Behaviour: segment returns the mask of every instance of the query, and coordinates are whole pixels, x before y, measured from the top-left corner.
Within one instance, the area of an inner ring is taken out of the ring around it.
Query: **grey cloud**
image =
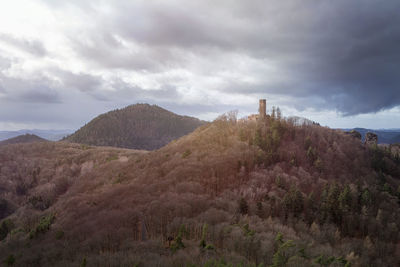
[[[104,99],[110,100],[125,99],[131,99],[131,103],[140,102],[155,102],[159,103],[176,101],[180,96],[175,86],[167,84],[164,85],[160,88],[148,89],[144,89],[139,86],[127,83],[120,79],[114,79],[109,85],[115,90],[103,92],[102,97]]]
[[[393,0],[382,2],[371,0],[340,0],[330,1],[308,0],[274,1],[178,1],[57,1],[44,0],[50,8],[62,10],[75,5],[90,22],[77,32],[71,30],[64,33],[70,47],[85,71],[45,69],[60,80],[60,85],[41,77],[35,81],[13,80],[0,75],[0,90],[5,98],[13,101],[56,103],[68,101],[72,105],[73,93],[90,98],[93,111],[97,100],[101,102],[100,106],[122,103],[148,102],[158,104],[182,114],[218,113],[237,108],[214,100],[216,104],[200,103],[193,105],[177,104],[182,96],[176,88],[181,86],[199,89],[202,85],[194,84],[201,79],[214,79],[222,83],[217,89],[205,88],[205,91],[218,90],[217,95],[224,95],[280,98],[282,104],[301,110],[309,107],[321,110],[336,110],[345,115],[375,112],[400,105],[400,15],[400,2]],[[43,56],[47,53],[43,44],[2,34],[0,40],[36,56]],[[119,70],[146,78],[153,77],[160,88],[146,90],[137,85],[124,82],[119,76]],[[0,58],[0,69],[10,68],[9,60]],[[103,76],[88,73],[108,73]],[[180,69],[190,74],[179,74]],[[254,70],[256,64],[262,67]],[[65,99],[65,94],[72,99]]]
[[[246,53],[262,60],[273,60],[282,73],[286,74],[285,78],[270,83],[267,76],[260,84],[236,87],[239,93],[269,93],[301,97],[312,97],[319,96],[322,100],[315,108],[334,108],[346,115],[374,112],[400,105],[400,49],[398,45],[400,38],[400,15],[400,2],[389,1],[382,4],[375,1],[337,1],[328,4],[302,1],[303,7],[294,8],[291,12],[285,13],[284,19],[290,22],[281,22],[276,26],[281,26],[281,33],[272,32],[269,36],[266,31],[263,36],[253,42],[258,45],[248,46],[254,48]],[[304,106],[311,104],[305,100]],[[309,6],[310,2],[316,5]]]
[[[183,4],[179,1],[158,3],[116,1],[113,6],[114,15],[100,22],[96,31],[89,32],[87,37],[92,41],[93,45],[73,39],[77,53],[104,66],[156,72],[166,71],[176,68],[192,68],[188,59],[193,55],[213,62],[215,50],[220,54],[216,66],[235,70],[236,66],[224,66],[224,59],[233,54],[246,56],[265,64],[274,64],[279,78],[274,77],[273,82],[269,81],[268,73],[249,73],[261,81],[257,84],[240,88],[234,80],[226,80],[227,88],[234,88],[237,94],[279,94],[294,97],[319,97],[323,101],[315,101],[315,108],[329,108],[337,110],[345,115],[373,112],[400,105],[399,79],[400,75],[400,51],[398,44],[400,40],[400,3],[396,1],[386,1],[382,3],[373,0],[361,1],[351,1],[339,0],[334,2],[297,1],[274,2],[256,1],[249,3],[197,1]],[[144,49],[135,54],[114,37],[118,36]],[[202,69],[201,64],[194,69]],[[207,48],[214,51],[206,53]],[[311,103],[304,102],[304,107]]]
[[[88,32],[85,37],[90,40],[88,42],[74,36],[69,37],[70,42],[78,56],[88,61],[98,67],[109,68],[118,68],[136,70],[146,70],[151,69],[153,72],[159,68],[160,62],[150,55],[151,51],[144,49],[140,51],[133,51],[128,47],[125,46],[113,36],[110,32],[104,32],[100,28],[98,32]]]
[[[15,37],[11,35],[0,33],[0,42],[3,42],[14,47],[23,51],[39,57],[44,57],[47,53],[47,51],[42,42],[41,42],[37,40],[29,40]]]
[[[302,69],[297,72],[300,88],[309,81],[313,81],[313,87],[303,88],[304,93],[317,94],[346,115],[351,115],[361,113],[375,112],[385,108],[389,108],[400,104],[400,68],[400,50],[397,44],[400,39],[400,28],[396,26],[400,24],[400,18],[397,14],[400,10],[400,2],[389,1],[382,5],[377,2],[369,1],[360,7],[360,2],[339,1],[334,7],[319,10],[320,16],[315,23],[315,35],[311,36],[308,42],[308,51],[309,59],[304,57]],[[285,68],[290,69],[290,64],[286,64]]]
[[[3,70],[8,69],[11,65],[11,60],[8,59],[4,57],[0,56],[0,71]],[[1,50],[0,53],[1,55]]]
[[[161,106],[178,114],[192,116],[197,116],[200,114],[212,113],[221,114],[228,112],[228,111],[237,110],[238,108],[237,106],[229,105],[213,105],[202,103],[189,104],[181,103],[165,103],[161,105]],[[253,112],[254,113],[255,112],[257,108],[253,109],[249,109],[249,113]]]
[[[26,79],[9,77],[4,75],[0,72],[0,88],[3,92],[3,96],[2,100],[10,101],[17,103],[38,103],[47,104],[58,103],[62,102],[60,94],[52,87],[52,82],[44,77],[39,77],[36,79]]]
[[[101,77],[85,73],[75,73],[68,71],[63,70],[56,68],[50,70],[50,72],[60,79],[62,83],[62,87],[68,90],[73,88],[83,92],[92,92],[98,89],[101,85],[103,81]]]
[[[18,100],[30,103],[39,103],[50,104],[59,103],[61,102],[60,95],[54,90],[48,87],[34,87],[29,90],[30,91],[22,92],[22,93],[18,95]]]

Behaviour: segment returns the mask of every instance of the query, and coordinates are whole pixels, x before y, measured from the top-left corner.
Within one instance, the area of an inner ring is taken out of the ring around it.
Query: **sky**
[[[101,113],[136,103],[155,104],[179,114],[194,116],[206,120],[212,120],[224,112],[238,110],[241,117],[258,111],[258,99],[267,98],[267,111],[273,106],[279,106],[284,116],[302,116],[333,128],[400,128],[400,0],[378,0],[290,0],[286,1],[180,0],[109,1],[101,0],[13,0],[0,3],[0,130],[37,129],[77,129]]]

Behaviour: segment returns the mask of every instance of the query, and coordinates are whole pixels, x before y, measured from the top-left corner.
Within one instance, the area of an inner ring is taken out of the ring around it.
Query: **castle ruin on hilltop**
[[[266,113],[266,99],[260,99],[259,102],[259,113],[257,114],[253,114],[248,116],[247,119],[251,121],[263,120],[267,118],[268,115]]]
[[[252,121],[258,122],[262,122],[266,120],[266,119],[271,116],[266,113],[266,99],[259,99],[259,105],[258,114],[252,114],[247,117],[247,120]],[[365,138],[363,144],[367,146],[374,146],[378,145],[378,136],[376,133],[368,132],[365,134]],[[361,133],[353,129],[353,130],[344,132],[345,134],[357,139],[361,141],[362,137]],[[318,123],[312,122],[314,124],[319,125]],[[274,110],[272,115],[273,117],[274,115]]]
[[[260,99],[259,102],[259,119],[265,119],[266,117],[266,99]]]

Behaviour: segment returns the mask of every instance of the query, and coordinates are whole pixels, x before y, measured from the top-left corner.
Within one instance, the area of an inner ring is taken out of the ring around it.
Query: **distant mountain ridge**
[[[42,138],[36,135],[30,134],[24,134],[26,135],[21,135],[8,139],[1,141],[0,140],[0,145],[4,145],[21,143],[25,143],[40,142],[48,142],[48,140]]]
[[[58,141],[64,137],[72,133],[74,131],[70,130],[51,130],[31,129],[20,129],[22,130],[10,131],[0,131],[0,141],[26,134],[32,134],[51,141]]]
[[[110,146],[135,149],[153,150],[160,148],[173,140],[181,137],[193,131],[198,127],[204,124],[205,122],[193,117],[177,115],[156,105],[142,104],[135,104],[100,115],[81,128],[73,134],[63,139],[70,142],[101,146]]]
[[[374,129],[358,128],[355,128],[351,129],[341,129],[344,130],[355,130],[361,133],[363,142],[365,139],[365,134],[368,132],[372,132],[378,135],[378,143],[381,144],[387,144],[400,143],[400,129]]]

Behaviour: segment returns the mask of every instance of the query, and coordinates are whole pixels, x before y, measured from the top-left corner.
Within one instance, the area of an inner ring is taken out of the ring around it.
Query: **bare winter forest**
[[[19,266],[312,266],[400,266],[400,159],[397,147],[364,146],[359,140],[338,131],[307,122],[281,118],[279,113],[261,122],[236,119],[236,114],[231,112],[156,151],[144,151],[73,144],[64,142],[50,142],[8,145],[0,147],[0,255],[1,264]]]

